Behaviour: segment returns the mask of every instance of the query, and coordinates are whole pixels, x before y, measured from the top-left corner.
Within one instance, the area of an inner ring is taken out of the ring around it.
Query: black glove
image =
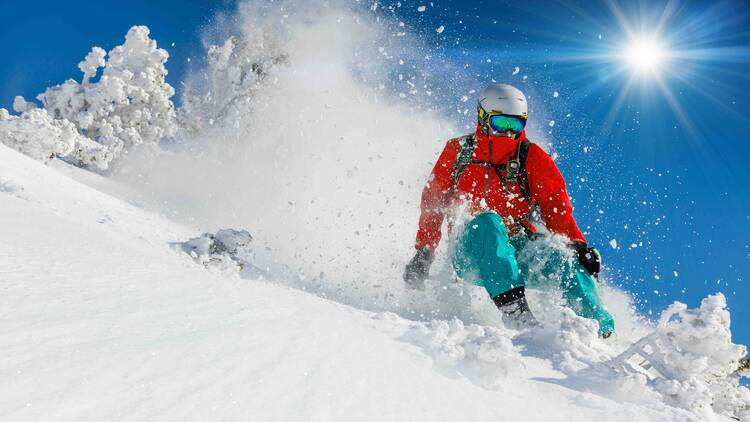
[[[596,248],[590,248],[584,243],[578,242],[574,244],[574,249],[576,250],[579,262],[592,276],[597,277],[601,270],[601,256],[599,252]]]
[[[424,281],[427,277],[429,273],[429,269],[434,259],[434,252],[426,248],[418,249],[415,255],[407,265],[406,265],[404,273],[404,280],[408,286],[415,289],[424,290],[425,286]]]
[[[745,357],[739,360],[739,367],[738,371],[742,373],[747,373],[745,374],[750,375],[750,357]]]

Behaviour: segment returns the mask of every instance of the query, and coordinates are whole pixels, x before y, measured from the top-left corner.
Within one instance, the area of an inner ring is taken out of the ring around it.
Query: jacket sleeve
[[[530,193],[533,199],[538,203],[545,225],[551,232],[567,236],[571,241],[587,243],[572,214],[572,206],[567,191],[565,180],[551,157],[538,145],[532,144],[529,150],[526,163],[526,167]]]
[[[446,145],[435,165],[422,192],[421,201],[421,212],[415,246],[418,249],[427,248],[434,251],[441,239],[441,228],[444,218],[444,214],[453,184],[452,172],[460,149],[459,140],[451,140]]]

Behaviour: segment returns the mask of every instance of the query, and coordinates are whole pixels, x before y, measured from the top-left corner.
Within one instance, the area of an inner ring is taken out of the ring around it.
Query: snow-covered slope
[[[0,145],[0,407],[0,420],[520,420],[697,420],[708,415],[668,406],[655,394],[635,394],[645,387],[633,384],[630,392],[607,384],[623,384],[615,379],[566,376],[560,365],[561,340],[550,333],[517,333],[502,328],[463,324],[460,320],[423,322],[406,320],[392,313],[370,313],[276,283],[223,276],[206,270],[171,244],[193,237],[196,232],[119,200],[65,175],[83,171],[71,168],[61,172]],[[98,176],[82,173],[80,178],[96,185]],[[539,346],[550,339],[549,349]],[[609,346],[599,344],[600,354]]]

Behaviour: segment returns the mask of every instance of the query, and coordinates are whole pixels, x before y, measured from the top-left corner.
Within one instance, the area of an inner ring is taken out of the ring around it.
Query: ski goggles
[[[521,116],[515,116],[499,114],[491,114],[486,112],[483,108],[479,107],[479,116],[481,120],[495,131],[501,133],[505,133],[509,131],[518,134],[525,128],[526,122],[526,118]]]
[[[489,126],[497,132],[504,133],[510,131],[516,134],[522,132],[524,128],[526,123],[526,119],[516,116],[497,115],[489,116]]]

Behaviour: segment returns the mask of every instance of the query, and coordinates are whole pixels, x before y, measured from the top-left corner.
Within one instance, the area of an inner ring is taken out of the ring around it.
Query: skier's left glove
[[[588,247],[587,244],[580,242],[576,242],[574,246],[579,262],[592,276],[597,277],[601,270],[601,255],[597,249]]]
[[[746,375],[750,378],[750,355],[749,357],[745,357],[740,360],[739,363],[739,367],[738,372],[739,372]]]
[[[416,254],[406,266],[404,273],[404,280],[409,287],[414,289],[425,290],[424,280],[428,277],[430,267],[434,259],[434,253],[431,249],[423,248],[417,250]]]

